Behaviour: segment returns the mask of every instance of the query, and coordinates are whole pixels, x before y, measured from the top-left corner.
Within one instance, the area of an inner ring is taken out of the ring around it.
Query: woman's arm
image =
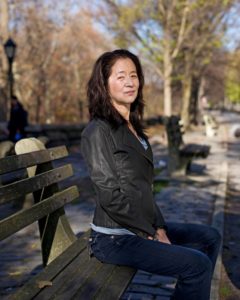
[[[157,230],[157,228],[162,228],[166,230],[167,228],[166,224],[165,223],[164,219],[160,210],[157,204],[155,202],[155,213],[156,211],[155,220],[154,226]]]

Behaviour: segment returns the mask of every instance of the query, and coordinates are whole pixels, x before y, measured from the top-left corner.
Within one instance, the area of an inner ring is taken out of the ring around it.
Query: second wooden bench
[[[183,140],[183,135],[184,133],[182,124],[179,116],[171,116],[169,117],[164,117],[163,120],[166,129],[168,140],[168,152],[169,156],[168,167],[168,173],[171,175],[184,175],[190,168],[191,163],[193,158],[206,158],[209,154],[210,150],[210,146],[206,145],[197,144],[193,143],[185,144]]]

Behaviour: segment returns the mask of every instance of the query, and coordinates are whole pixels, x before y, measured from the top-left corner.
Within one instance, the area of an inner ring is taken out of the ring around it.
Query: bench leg
[[[170,152],[169,154],[168,171],[168,175],[173,177],[184,176],[186,175],[187,171],[189,171],[191,166],[191,158],[187,157],[180,157],[180,155],[178,153],[174,152]]]
[[[176,149],[173,149],[169,150],[168,171],[168,175],[173,177],[184,176],[186,173],[186,167],[187,161],[186,161],[182,158],[179,155],[179,151]]]
[[[46,266],[57,257],[73,243],[77,239],[72,230],[65,214],[64,207],[51,214],[51,218],[47,218],[40,220],[39,224],[39,228],[41,233],[41,238],[42,254],[43,264]]]
[[[70,225],[65,214],[64,208],[62,207],[51,214],[51,217],[46,217],[39,220],[39,227],[41,242],[42,253],[43,263],[44,266],[48,264],[58,256],[74,242],[77,238],[72,230]],[[34,151],[46,149],[42,142],[34,138],[30,138],[26,139],[23,139],[16,143],[15,152],[18,154],[26,153]],[[59,188],[57,183],[48,186],[41,190],[37,191],[33,193],[34,198],[34,202],[37,203],[59,191]],[[28,176],[31,177],[36,174],[41,173],[52,169],[52,162],[48,162],[37,166],[38,167],[34,166],[27,168]]]
[[[188,158],[186,168],[186,172],[190,171],[191,167],[191,163],[192,161],[193,160],[189,159]]]

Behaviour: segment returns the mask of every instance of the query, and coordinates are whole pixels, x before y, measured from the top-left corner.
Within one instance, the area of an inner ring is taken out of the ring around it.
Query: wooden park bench
[[[132,279],[136,271],[130,268],[107,264],[103,264],[93,257],[89,258],[87,243],[88,245],[89,231],[77,238],[71,228],[65,213],[64,206],[79,196],[78,189],[75,185],[60,190],[59,182],[71,176],[73,172],[70,164],[55,167],[53,161],[67,156],[68,154],[65,146],[46,149],[43,144],[34,138],[20,140],[15,147],[15,152],[18,154],[0,159],[0,176],[7,176],[19,170],[26,170],[26,177],[0,187],[0,205],[4,205],[9,202],[32,192],[33,201],[31,206],[13,213],[0,221],[0,242],[24,228],[38,221],[39,234],[43,264],[43,268],[38,274],[33,276],[7,298],[12,300],[39,299],[60,299],[64,300],[75,299],[119,299]],[[21,235],[22,240],[25,235]]]
[[[190,168],[191,164],[193,158],[206,158],[209,154],[210,150],[210,146],[206,145],[194,144],[193,143],[189,144],[185,144],[183,140],[183,135],[184,133],[183,126],[179,117],[177,116],[172,116],[168,117],[164,117],[163,120],[166,129],[168,141],[168,152],[169,156],[168,165],[168,171],[169,175],[173,175],[176,176],[181,175],[185,175]]]

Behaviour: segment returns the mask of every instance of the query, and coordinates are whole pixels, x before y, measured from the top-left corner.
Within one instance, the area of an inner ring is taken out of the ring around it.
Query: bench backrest
[[[168,144],[169,148],[175,147],[179,148],[182,144],[183,146],[183,138],[182,136],[184,132],[183,127],[182,123],[181,125],[181,120],[179,116],[173,116],[175,115],[168,117],[164,117],[164,126],[165,124],[168,140]]]
[[[7,156],[12,152],[13,152],[14,147],[14,143],[10,141],[4,141],[0,142],[0,158],[6,157]]]
[[[15,233],[38,220],[41,241],[43,264],[47,265],[73,243],[77,239],[71,228],[65,215],[64,205],[79,197],[77,186],[68,187],[61,190],[58,183],[72,175],[72,166],[69,164],[56,167],[53,162],[68,155],[66,147],[62,146],[49,149],[45,149],[44,145],[35,138],[20,140],[16,145],[15,152],[19,154],[0,159],[0,177],[10,177],[22,170],[26,170],[28,174],[25,178],[15,175],[15,180],[0,187],[0,205],[3,205],[20,197],[31,193],[33,197],[33,202],[31,206],[26,209],[22,209],[8,216],[0,221],[0,241]]]

